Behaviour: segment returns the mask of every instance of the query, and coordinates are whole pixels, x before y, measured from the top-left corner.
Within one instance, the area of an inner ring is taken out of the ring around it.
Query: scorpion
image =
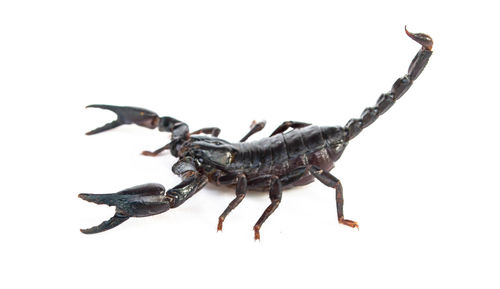
[[[270,136],[257,141],[245,142],[249,137],[264,128],[265,122],[253,122],[250,130],[237,144],[218,138],[221,129],[214,127],[209,127],[190,132],[188,124],[171,117],[159,117],[156,113],[142,108],[94,104],[86,107],[105,109],[116,113],[117,119],[103,126],[85,133],[91,135],[115,128],[125,124],[134,124],[148,128],[171,133],[170,143],[152,152],[143,150],[142,154],[148,156],[158,156],[162,151],[170,150],[171,155],[179,159],[172,167],[173,173],[181,177],[182,182],[167,191],[161,184],[152,183],[135,186],[112,194],[78,194],[81,199],[98,204],[105,204],[116,208],[114,216],[98,225],[81,231],[86,234],[98,233],[114,228],[132,217],[144,217],[163,213],[170,209],[177,208],[199,191],[209,182],[218,185],[226,185],[235,187],[235,197],[219,217],[216,231],[221,231],[225,220],[229,213],[239,205],[249,191],[268,191],[271,202],[253,227],[255,240],[260,240],[260,230],[263,224],[280,204],[283,190],[296,186],[306,185],[317,179],[325,185],[335,190],[337,217],[340,224],[359,229],[357,222],[344,218],[343,206],[344,202],[342,183],[329,172],[340,157],[349,142],[390,108],[410,87],[424,69],[432,53],[433,39],[424,33],[411,33],[405,28],[406,34],[422,46],[410,64],[407,74],[396,80],[390,91],[381,95],[374,106],[365,109],[359,118],[349,120],[345,126],[316,126],[308,123],[295,121],[286,121],[276,128]]]

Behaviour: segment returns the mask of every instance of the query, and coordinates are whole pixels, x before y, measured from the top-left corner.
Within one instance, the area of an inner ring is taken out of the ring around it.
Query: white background
[[[1,167],[1,288],[251,288],[458,288],[498,288],[499,250],[498,127],[499,94],[498,79],[498,10],[488,1],[415,1],[408,5],[401,1],[240,1],[1,1],[0,10]],[[108,232],[87,237],[78,231],[111,217],[114,209],[78,200],[77,193],[110,193],[142,183],[155,182],[171,187],[180,181],[169,169],[176,160],[167,153],[155,159],[140,156],[141,150],[158,148],[167,142],[168,134],[129,125],[90,138],[83,133],[112,120],[114,114],[84,106],[93,103],[140,106],[186,121],[192,129],[219,125],[222,137],[236,142],[248,131],[251,120],[268,120],[266,129],[251,139],[266,136],[284,120],[308,121],[319,125],[343,125],[371,105],[403,75],[419,46],[404,35],[405,23],[411,31],[428,33],[435,39],[434,54],[424,72],[407,94],[387,113],[350,143],[332,173],[344,183],[345,216],[360,223],[360,232],[337,224],[333,190],[318,183],[285,192],[280,206],[261,229],[262,242],[254,242],[252,227],[269,202],[267,194],[250,194],[227,218],[223,232],[216,233],[217,218],[234,196],[232,190],[208,186],[181,207],[153,217],[131,220]]]

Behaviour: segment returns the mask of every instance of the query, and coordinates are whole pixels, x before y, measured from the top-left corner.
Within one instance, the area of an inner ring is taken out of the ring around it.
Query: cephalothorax
[[[89,105],[92,107],[111,110],[118,115],[118,119],[86,134],[90,135],[104,131],[126,124],[134,124],[149,128],[154,128],[171,133],[171,141],[163,147],[153,152],[145,151],[143,155],[154,156],[165,150],[170,150],[171,154],[179,159],[171,170],[182,178],[182,182],[168,191],[161,184],[145,184],[130,188],[114,194],[79,194],[80,198],[92,202],[116,207],[116,212],[113,217],[97,226],[80,231],[87,234],[102,232],[115,227],[132,217],[144,217],[162,213],[172,208],[176,208],[205,186],[208,181],[218,185],[231,185],[236,187],[236,196],[219,218],[217,229],[222,230],[223,221],[227,216],[244,198],[248,190],[264,190],[269,192],[271,203],[254,226],[255,239],[260,239],[260,227],[278,206],[281,200],[283,190],[290,187],[308,184],[315,179],[336,190],[337,216],[339,223],[355,228],[359,227],[356,222],[344,218],[343,207],[343,192],[341,182],[329,173],[335,161],[339,159],[348,143],[352,139],[384,113],[407,91],[425,67],[432,53],[432,39],[423,33],[413,34],[405,30],[408,36],[423,46],[411,63],[407,74],[396,81],[389,92],[381,95],[375,106],[365,109],[359,119],[352,119],[343,127],[320,127],[301,122],[287,121],[280,125],[269,137],[253,142],[244,142],[253,134],[264,128],[265,122],[254,123],[249,133],[238,143],[232,143],[219,138],[220,129],[212,127],[190,132],[187,124],[170,117],[160,117],[155,113],[141,108],[104,105]],[[285,133],[290,128],[294,129]]]

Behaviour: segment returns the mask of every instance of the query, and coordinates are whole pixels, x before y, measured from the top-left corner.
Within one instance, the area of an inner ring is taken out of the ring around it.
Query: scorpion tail
[[[405,25],[405,31],[408,36],[422,46],[421,50],[416,55],[410,65],[407,74],[396,81],[389,92],[382,94],[377,101],[376,105],[365,109],[360,118],[349,120],[345,127],[347,133],[346,140],[349,141],[359,134],[362,130],[374,122],[378,117],[384,113],[394,104],[396,100],[402,97],[411,86],[414,80],[416,80],[427,64],[432,54],[432,48],[433,42],[431,37],[422,33],[412,33],[407,30]]]

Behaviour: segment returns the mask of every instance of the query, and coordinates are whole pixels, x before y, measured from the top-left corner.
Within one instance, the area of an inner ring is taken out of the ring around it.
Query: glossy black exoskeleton
[[[358,229],[357,222],[343,218],[343,192],[341,182],[329,173],[335,161],[339,159],[348,143],[352,139],[384,113],[406,92],[424,69],[432,53],[432,39],[424,34],[414,34],[406,31],[408,36],[423,46],[411,63],[407,74],[396,81],[390,91],[381,95],[375,106],[365,109],[360,118],[352,119],[343,127],[320,127],[301,122],[287,121],[280,125],[270,136],[254,142],[244,142],[253,134],[264,128],[265,122],[254,123],[250,131],[237,143],[232,143],[219,138],[220,129],[212,127],[190,132],[187,124],[171,117],[160,117],[155,113],[141,108],[104,105],[93,105],[87,106],[110,110],[116,113],[118,118],[114,121],[87,133],[89,135],[105,131],[126,124],[134,124],[171,133],[171,141],[163,147],[153,152],[145,151],[144,155],[155,156],[165,150],[170,150],[171,154],[179,159],[171,170],[182,178],[182,183],[166,191],[161,184],[146,184],[130,188],[114,194],[80,194],[79,198],[99,204],[105,204],[116,207],[116,214],[110,219],[97,226],[80,231],[87,234],[102,232],[117,226],[131,217],[141,217],[155,215],[179,206],[210,182],[219,185],[231,185],[236,187],[236,196],[219,218],[217,229],[222,230],[223,221],[227,216],[244,198],[248,190],[264,190],[269,192],[271,203],[254,226],[254,239],[260,239],[260,227],[278,206],[281,200],[283,190],[290,187],[306,185],[315,179],[336,190],[337,216],[339,223]]]

